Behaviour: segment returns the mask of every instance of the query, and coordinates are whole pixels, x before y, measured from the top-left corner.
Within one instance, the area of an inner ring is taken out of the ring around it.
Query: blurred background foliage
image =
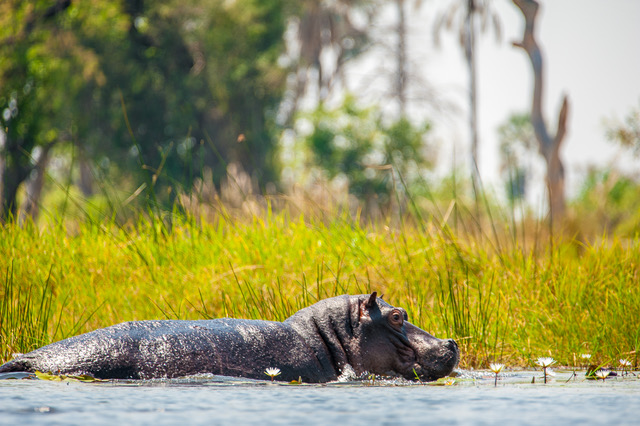
[[[144,182],[150,196],[170,204],[178,188],[189,187],[206,163],[218,182],[226,173],[226,164],[237,161],[260,182],[275,181],[274,147],[276,140],[273,118],[282,96],[287,71],[276,63],[283,50],[287,3],[282,1],[145,2],[141,0],[108,2],[100,0],[78,1],[9,1],[0,6],[0,107],[5,138],[2,147],[2,183],[3,217],[16,214],[18,207],[18,189],[37,168],[36,163],[50,160],[52,147],[71,146],[65,152],[72,157],[70,169],[86,170],[74,179],[89,197],[96,177],[103,177],[115,187],[130,189],[125,182]]]
[[[437,119],[415,120],[405,114],[406,88],[409,80],[404,1],[391,2],[401,21],[381,40],[373,23],[383,2],[376,0],[233,0],[196,0],[155,2],[142,0],[4,0],[0,5],[0,218],[5,220],[73,212],[78,215],[113,215],[130,203],[158,211],[193,207],[194,202],[220,200],[241,208],[248,196],[292,195],[301,191],[313,198],[319,185],[365,217],[381,217],[399,212],[403,206],[424,207],[418,196],[430,201],[444,220],[457,220],[462,207],[458,201],[471,195],[471,174],[451,167],[451,173],[436,178],[433,169],[439,164],[438,141],[432,135]],[[590,171],[567,216],[571,236],[608,232],[632,236],[640,230],[638,177],[626,175],[612,168]],[[501,208],[501,199],[506,199],[512,211],[519,208],[518,219],[539,218],[541,214],[525,204],[531,181],[540,178],[533,173],[538,153],[528,113],[513,113],[498,130],[504,193],[475,196],[475,223],[483,220],[478,206]],[[345,65],[382,43],[391,54],[388,61],[395,70],[389,80],[398,109],[390,112],[387,105],[365,105],[354,93],[345,93]],[[606,134],[613,143],[638,154],[640,114],[633,110],[624,121],[606,123]],[[496,26],[500,18],[490,14]]]
[[[424,173],[434,166],[435,150],[434,144],[428,140],[430,123],[417,126],[411,123],[405,116],[393,121],[385,120],[384,115],[378,107],[362,108],[358,106],[354,97],[348,95],[342,104],[330,110],[323,104],[310,113],[301,117],[302,125],[307,131],[303,129],[298,132],[300,139],[295,149],[309,153],[303,168],[311,173],[316,181],[324,184],[331,183],[348,187],[348,192],[364,203],[367,211],[371,212],[377,209],[388,212],[393,196],[408,191],[413,192],[425,178]]]

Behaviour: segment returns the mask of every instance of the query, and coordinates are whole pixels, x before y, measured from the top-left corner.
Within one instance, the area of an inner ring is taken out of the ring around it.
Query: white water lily
[[[609,376],[610,372],[609,370],[601,368],[593,373],[595,374],[597,379],[602,379],[603,381]]]
[[[494,387],[495,386],[497,386],[497,381],[498,375],[503,368],[504,368],[505,364],[497,363],[490,363],[489,367],[491,371],[495,373]]]
[[[553,358],[549,357],[542,357],[537,359],[536,363],[540,366],[544,368],[546,368],[550,366],[556,362]]]
[[[270,367],[265,370],[265,374],[271,377],[271,381],[274,381],[274,378],[279,375],[281,374],[281,372],[278,368]]]
[[[627,369],[631,366],[631,362],[629,360],[625,359],[620,359],[619,362],[623,370],[623,376],[627,374]]]
[[[544,372],[544,382],[546,385],[547,381],[547,377],[548,373],[547,371],[550,366],[556,362],[553,358],[549,357],[541,357],[535,362],[543,368]]]
[[[495,373],[496,374],[500,373],[501,371],[505,366],[505,364],[497,363],[490,363],[489,367],[491,371]]]

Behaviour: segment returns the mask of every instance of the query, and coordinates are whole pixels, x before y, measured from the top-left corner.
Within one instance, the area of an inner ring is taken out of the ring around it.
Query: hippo
[[[89,375],[99,379],[140,379],[173,378],[198,374],[209,374],[267,380],[266,369],[279,369],[280,373],[274,379],[284,381],[301,380],[306,383],[322,383],[335,381],[344,373],[402,377],[411,380],[432,381],[450,374],[459,362],[459,351],[455,340],[441,340],[408,322],[406,310],[392,306],[373,293],[369,295],[344,295],[322,300],[301,310],[282,322],[225,318],[208,320],[151,320],[126,322],[62,340],[18,356],[0,367],[0,373],[37,371],[68,375]]]

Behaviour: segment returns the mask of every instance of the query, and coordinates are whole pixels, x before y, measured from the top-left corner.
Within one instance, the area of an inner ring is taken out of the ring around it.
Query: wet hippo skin
[[[459,351],[455,341],[438,339],[408,322],[406,312],[385,302],[375,292],[370,295],[345,295],[323,300],[299,311],[283,322],[234,319],[229,318],[191,321],[167,320],[127,322],[62,340],[20,356],[0,367],[0,373],[21,371],[28,372],[40,371],[61,374],[87,374],[104,379],[136,379],[169,378],[205,373],[267,380],[265,368],[274,367],[282,370],[275,380],[289,381],[300,378],[308,384],[334,381],[351,366],[354,372],[359,375],[365,372],[404,377],[408,379],[434,380],[450,374],[459,361]]]

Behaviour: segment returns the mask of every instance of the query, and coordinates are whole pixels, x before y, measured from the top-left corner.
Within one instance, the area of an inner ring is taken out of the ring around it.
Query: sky
[[[564,160],[569,197],[575,195],[588,167],[594,166],[603,167],[614,165],[630,173],[639,173],[640,159],[634,159],[630,152],[624,152],[606,138],[605,120],[623,120],[633,108],[640,108],[640,0],[542,0],[537,20],[536,36],[544,56],[544,77],[543,110],[549,130],[554,134],[563,95],[567,93],[569,100],[568,132],[560,156]],[[479,37],[477,54],[478,72],[478,113],[480,140],[480,173],[486,185],[499,186],[498,128],[513,112],[529,112],[532,94],[533,76],[531,65],[524,50],[513,47],[511,43],[522,39],[524,19],[520,11],[509,0],[493,0],[492,5],[500,18],[502,26],[502,39],[498,43],[491,32]],[[414,9],[411,1],[407,1],[409,22],[409,55],[412,61],[412,72],[428,83],[436,93],[433,97],[451,102],[460,110],[437,117],[435,135],[438,140],[440,172],[450,170],[453,157],[464,162],[468,156],[467,73],[462,52],[454,33],[442,33],[440,49],[434,47],[431,27],[435,17],[454,0],[423,1],[420,9]],[[351,71],[351,80],[365,79],[367,66],[373,69],[393,61],[384,55],[358,62]],[[543,197],[543,164],[538,159],[538,188],[532,188],[533,197]],[[412,116],[433,117],[433,112],[422,103],[416,103],[412,108]],[[393,22],[394,13],[391,9],[386,18]],[[369,90],[375,92],[375,84],[366,84]],[[378,94],[377,101],[384,102],[385,96]]]

